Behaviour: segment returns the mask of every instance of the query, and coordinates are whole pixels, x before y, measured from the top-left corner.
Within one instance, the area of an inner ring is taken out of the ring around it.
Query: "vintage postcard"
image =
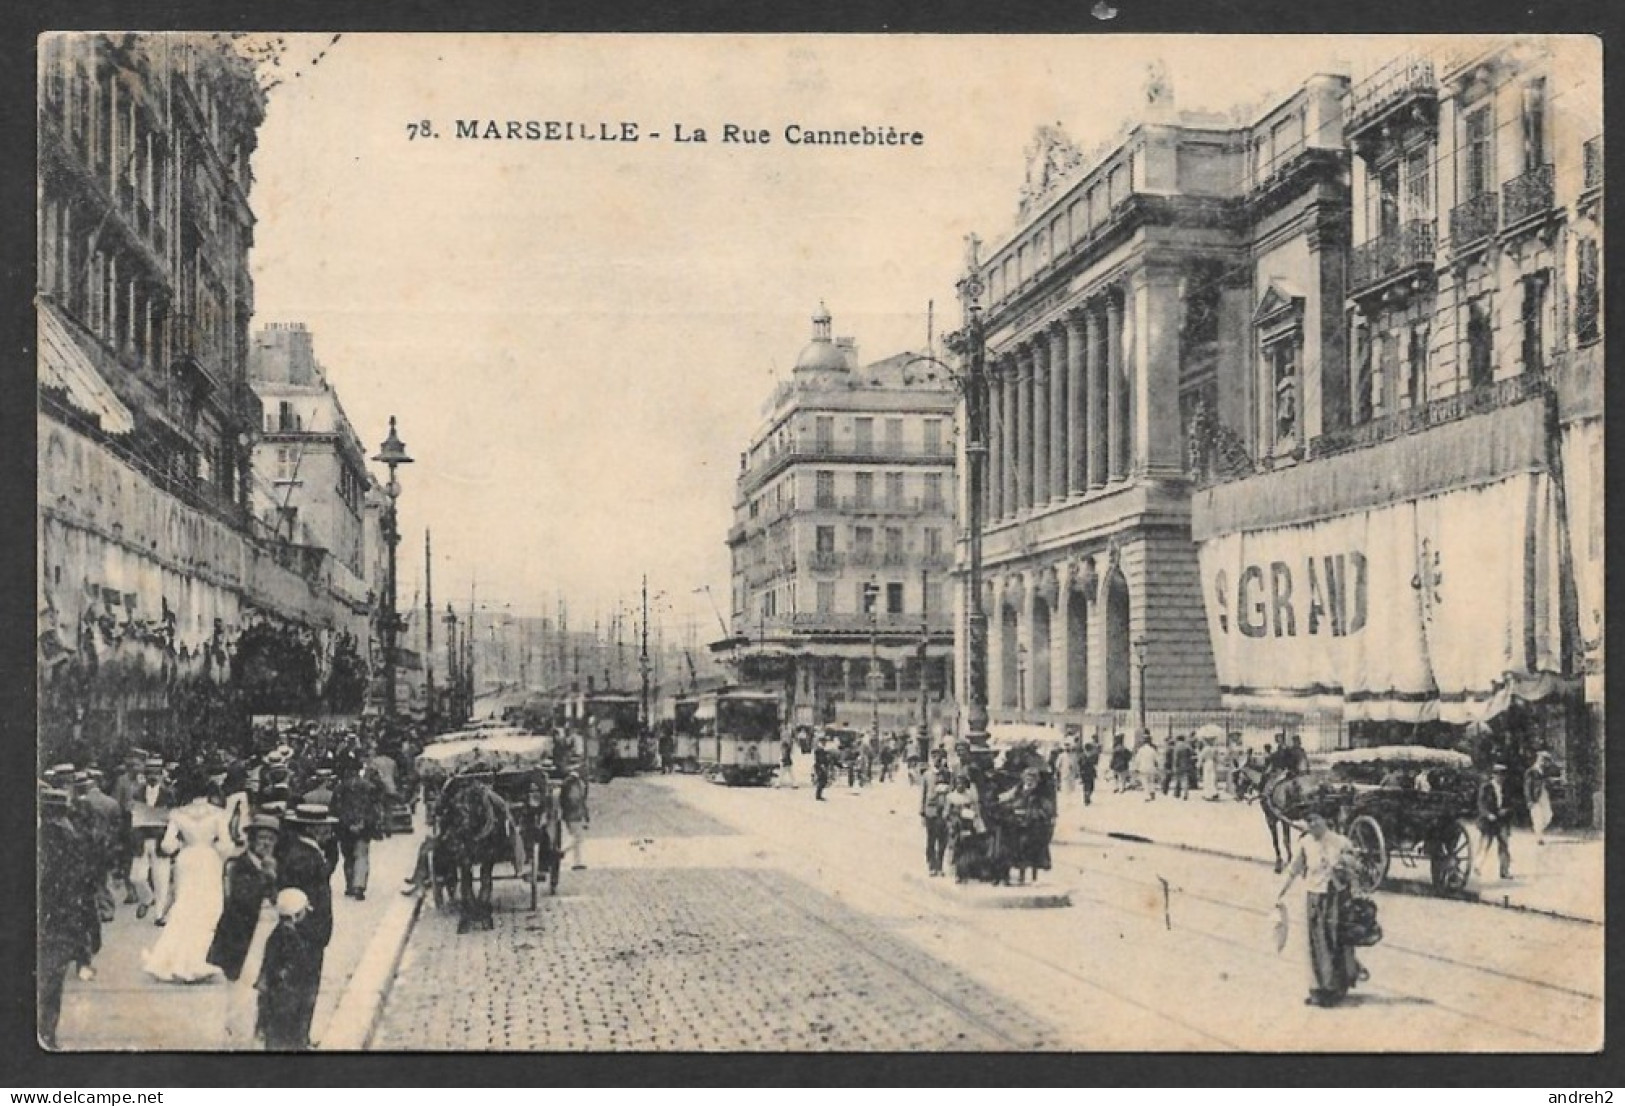
[[[1604,1040],[1603,143],[1601,42],[1590,37],[101,33],[49,33],[38,40],[38,1040],[49,1051],[1049,1052],[1596,1052]]]

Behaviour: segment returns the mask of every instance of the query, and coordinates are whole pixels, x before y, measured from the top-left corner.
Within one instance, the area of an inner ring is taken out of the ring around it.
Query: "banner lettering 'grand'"
[[[1295,572],[1292,564],[1278,560],[1244,565],[1232,595],[1231,576],[1221,567],[1213,577],[1213,595],[1220,632],[1231,632],[1231,610],[1235,610],[1234,629],[1246,637],[1296,637],[1300,631],[1299,610],[1303,610],[1302,631],[1309,636],[1324,633],[1339,637],[1363,631],[1367,620],[1367,559],[1358,549],[1342,553],[1306,556]]]
[[[1550,476],[1541,473],[1301,525],[1221,535],[1200,544],[1199,557],[1207,616],[1222,692],[1231,704],[1296,707],[1340,705],[1349,718],[1470,720],[1506,674],[1562,670],[1555,502]]]

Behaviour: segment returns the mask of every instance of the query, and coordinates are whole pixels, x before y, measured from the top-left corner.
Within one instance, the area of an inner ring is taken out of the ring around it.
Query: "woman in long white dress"
[[[222,977],[221,969],[206,959],[223,907],[223,855],[234,848],[224,810],[210,800],[207,787],[200,785],[189,802],[172,811],[160,850],[175,855],[173,870],[174,903],[167,917],[166,927],[154,946],[142,953],[143,970],[160,982],[208,982]]]

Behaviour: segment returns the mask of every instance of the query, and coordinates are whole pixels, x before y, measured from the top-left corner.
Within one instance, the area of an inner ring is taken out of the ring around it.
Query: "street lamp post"
[[[966,740],[973,752],[984,758],[988,743],[987,636],[987,616],[983,607],[982,558],[984,491],[989,432],[987,403],[986,348],[980,299],[983,289],[977,254],[979,240],[971,236],[967,272],[958,285],[964,323],[962,330],[954,336],[953,347],[968,363],[963,379],[966,414],[967,512],[968,566],[967,687]]]
[[[461,701],[462,697],[457,630],[458,620],[452,604],[448,602],[444,619],[447,629],[446,635],[447,643],[447,721],[455,725],[462,723],[467,716],[463,713]]]
[[[395,415],[389,419],[389,434],[372,461],[386,465],[389,472],[389,480],[385,487],[388,502],[382,521],[382,532],[388,551],[386,606],[381,619],[382,623],[385,669],[385,694],[384,713],[386,734],[393,735],[396,725],[397,638],[400,626],[397,610],[397,550],[400,538],[398,520],[398,500],[401,490],[397,477],[397,466],[413,462],[397,434]]]
[[[867,678],[871,694],[872,720],[871,736],[873,741],[878,742],[880,730],[880,692],[882,680],[878,664],[878,642],[877,625],[880,590],[878,583],[871,580],[864,585],[864,591],[869,623],[870,662]]]
[[[1144,731],[1146,727],[1145,675],[1148,644],[1144,637],[1134,639],[1133,646],[1137,671],[1137,723],[1139,731]]]
[[[968,559],[967,586],[967,669],[966,742],[975,759],[990,764],[988,698],[987,616],[983,606],[983,520],[989,428],[988,420],[985,334],[980,299],[985,289],[979,271],[979,240],[973,234],[968,240],[967,271],[958,284],[963,320],[962,329],[948,337],[948,346],[960,360],[960,368],[947,367],[965,398],[967,491],[966,532]],[[943,364],[933,357],[924,356],[913,359]]]

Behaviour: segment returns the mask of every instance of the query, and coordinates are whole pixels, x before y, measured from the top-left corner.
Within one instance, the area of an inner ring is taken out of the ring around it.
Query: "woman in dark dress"
[[[262,814],[254,817],[247,829],[248,847],[244,852],[228,861],[225,866],[225,902],[207,957],[209,963],[219,966],[228,980],[236,981],[240,976],[260,918],[262,906],[274,898],[277,885],[275,861],[273,855],[278,840],[279,820]]]

